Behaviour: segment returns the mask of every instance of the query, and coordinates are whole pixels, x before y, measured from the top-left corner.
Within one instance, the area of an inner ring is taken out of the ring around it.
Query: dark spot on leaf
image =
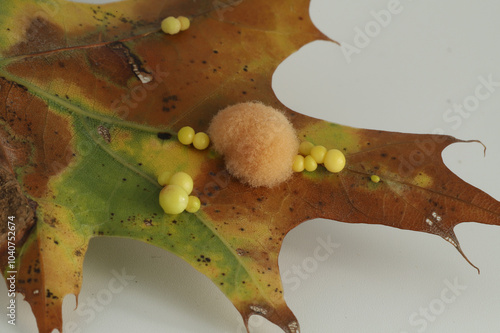
[[[170,140],[172,136],[170,133],[164,132],[159,132],[157,135],[158,138],[162,140]]]
[[[177,101],[179,100],[177,95],[170,95],[168,96],[163,98],[162,101],[166,103],[170,101]]]

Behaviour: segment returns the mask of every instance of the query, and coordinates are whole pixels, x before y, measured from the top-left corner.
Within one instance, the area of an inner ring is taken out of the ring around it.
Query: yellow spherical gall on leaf
[[[186,208],[188,204],[188,196],[185,190],[181,187],[177,185],[168,185],[161,190],[159,197],[159,204],[167,214],[178,214],[183,212]]]
[[[187,195],[188,195],[192,192],[193,188],[193,180],[191,176],[184,172],[178,172],[173,175],[170,178],[168,182],[169,185],[175,185],[179,186],[184,189]]]
[[[337,173],[341,171],[345,167],[346,161],[345,155],[339,150],[337,149],[330,149],[326,154],[324,160],[324,165],[328,171],[335,173]]]
[[[188,203],[186,209],[187,212],[192,213],[196,213],[200,208],[201,207],[201,203],[199,198],[195,196],[189,196],[188,199]]]
[[[179,143],[180,142],[185,145],[189,145],[194,142],[193,141],[195,134],[195,133],[194,129],[188,126],[185,126],[180,129],[177,136],[178,136]]]
[[[164,33],[169,34],[171,35],[176,34],[181,30],[181,22],[176,18],[171,16],[166,18],[161,22],[161,28]]]
[[[381,180],[380,177],[377,175],[371,175],[371,181],[375,183],[381,182],[379,181]]]
[[[327,152],[327,151],[326,147],[319,145],[317,146],[315,146],[311,149],[310,154],[315,160],[318,164],[322,164],[324,161],[325,156]]]
[[[158,176],[157,180],[159,184],[159,185],[163,186],[167,185],[172,175],[172,172],[168,171],[164,171]]]
[[[295,172],[302,172],[304,169],[304,157],[301,155],[296,155],[294,158],[292,166],[292,170]]]
[[[200,132],[196,133],[193,139],[193,145],[196,149],[200,150],[204,150],[205,149],[209,146],[210,140],[207,134],[203,132]]]
[[[190,26],[190,21],[187,17],[183,16],[180,16],[176,19],[178,19],[181,25],[180,30],[183,31],[187,30]]]
[[[304,167],[307,171],[311,172],[316,170],[318,165],[314,158],[310,155],[309,155],[304,158]]]
[[[299,153],[304,156],[306,156],[310,154],[312,149],[314,146],[314,144],[308,141],[304,141],[300,143],[299,148]]]

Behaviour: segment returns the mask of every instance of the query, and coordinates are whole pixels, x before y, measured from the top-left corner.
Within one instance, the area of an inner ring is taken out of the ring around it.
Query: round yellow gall
[[[376,183],[380,182],[381,179],[380,178],[378,175],[371,175],[371,177],[370,177],[372,182]]]
[[[178,19],[181,25],[180,30],[183,31],[187,30],[190,26],[190,21],[187,17],[181,16],[180,16],[176,19]]]
[[[168,171],[164,171],[166,172],[162,172],[158,177],[157,180],[159,184],[159,185],[164,186],[168,184],[169,180],[172,175],[172,172]]]
[[[168,185],[161,190],[159,197],[159,204],[167,214],[178,214],[183,212],[186,208],[188,204],[188,196],[185,190],[181,187],[177,185]]]
[[[185,145],[190,145],[193,141],[195,134],[195,133],[194,129],[188,126],[185,126],[180,129],[177,136],[178,136],[179,143],[180,142]]]
[[[220,111],[212,120],[208,132],[212,141],[214,149],[220,154],[224,155],[226,167],[229,173],[244,183],[254,187],[262,186],[271,188],[287,180],[294,173],[291,167],[299,147],[299,141],[293,126],[283,112],[258,102],[248,102],[230,106]]]
[[[295,172],[302,172],[304,169],[304,156],[300,155],[296,155],[293,160],[292,169]]]
[[[166,18],[161,22],[161,28],[164,33],[172,35],[177,34],[181,29],[181,22],[176,18],[171,16]]]
[[[324,161],[325,156],[327,152],[327,151],[326,147],[319,145],[317,146],[315,146],[311,149],[310,154],[315,160],[318,164],[322,164]]]
[[[337,173],[341,171],[345,167],[346,161],[345,155],[339,150],[337,149],[330,149],[326,154],[324,160],[324,165],[328,171],[332,172],[333,173]]]
[[[310,155],[309,155],[304,158],[304,166],[305,170],[311,172],[316,170],[318,165],[315,159]]]
[[[210,142],[209,136],[205,133],[203,132],[199,132],[195,134],[193,140],[193,145],[196,149],[200,150],[204,150],[205,149],[209,146]]]
[[[299,153],[304,156],[306,156],[310,154],[312,149],[314,146],[314,144],[308,141],[304,141],[300,143],[299,149]]]
[[[188,203],[186,209],[187,212],[192,213],[196,213],[200,208],[201,207],[201,203],[199,198],[195,196],[189,196],[188,199]]]
[[[178,172],[173,175],[172,175],[168,181],[168,185],[177,185],[184,189],[187,195],[188,195],[192,192],[194,184],[193,185],[193,180],[191,176],[184,172]]]

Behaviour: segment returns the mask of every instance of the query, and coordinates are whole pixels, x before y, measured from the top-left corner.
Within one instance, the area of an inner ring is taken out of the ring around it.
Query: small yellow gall
[[[292,170],[295,172],[302,172],[304,169],[304,157],[301,155],[296,155],[294,158],[292,166]]]
[[[322,164],[324,161],[325,156],[327,152],[327,151],[326,147],[319,145],[317,146],[315,146],[311,149],[310,154],[315,160],[318,164]]]
[[[177,136],[178,136],[179,143],[180,142],[185,145],[190,145],[193,141],[195,134],[195,133],[194,129],[188,126],[185,126],[180,129]]]
[[[190,175],[184,172],[178,172],[173,175],[172,175],[168,181],[169,186],[170,185],[177,185],[184,189],[187,195],[188,195],[192,192],[194,184],[193,185],[193,180]]]
[[[310,155],[309,155],[304,158],[304,167],[307,171],[311,172],[316,170],[318,165],[314,158]]]
[[[205,149],[209,146],[210,140],[207,134],[203,132],[200,132],[196,133],[193,139],[193,145],[196,149],[200,150],[204,150]]]
[[[380,182],[381,179],[380,178],[378,175],[371,175],[371,177],[370,177],[372,182],[376,183]]]
[[[181,22],[176,18],[172,16],[165,18],[161,23],[161,28],[164,33],[172,35],[177,34],[181,29]]]
[[[188,199],[188,203],[186,209],[187,212],[192,213],[196,213],[200,208],[201,207],[201,203],[199,198],[195,196],[189,196]]]
[[[299,153],[304,156],[306,156],[310,154],[312,149],[314,146],[315,145],[308,141],[304,141],[300,143],[299,148]]]
[[[161,190],[159,197],[159,204],[167,214],[179,214],[183,212],[186,208],[188,204],[188,196],[185,190],[181,187],[177,185],[168,185]]]
[[[335,173],[337,173],[344,169],[346,163],[346,159],[344,155],[340,150],[336,149],[330,149],[326,154],[324,160],[324,165],[328,171]]]
[[[163,172],[159,175],[157,180],[159,184],[159,185],[164,186],[168,184],[171,176],[172,176],[172,173],[170,171],[167,171]]]
[[[187,30],[190,26],[190,22],[189,18],[182,16],[180,16],[176,19],[178,19],[181,25],[180,30],[183,31]]]

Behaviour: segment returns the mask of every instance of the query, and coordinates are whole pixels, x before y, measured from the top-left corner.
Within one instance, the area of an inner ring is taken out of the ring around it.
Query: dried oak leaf
[[[327,38],[314,27],[308,15],[309,0],[272,1],[250,0],[225,2],[140,0],[102,5],[86,5],[59,0],[49,1],[25,0],[0,4],[0,115],[1,169],[2,217],[16,215],[20,227],[18,236],[17,287],[32,307],[40,333],[62,328],[61,302],[66,294],[79,294],[82,280],[82,264],[90,238],[102,235],[126,237],[140,240],[173,252],[211,279],[238,309],[246,324],[253,313],[265,317],[287,332],[299,332],[299,324],[284,300],[277,259],[285,234],[303,221],[318,217],[347,222],[373,223],[436,234],[461,250],[452,227],[465,220],[500,225],[500,203],[457,177],[444,166],[440,153],[448,145],[461,141],[448,136],[404,134],[351,128],[304,116],[283,107],[271,89],[271,75],[279,63],[306,43]],[[348,167],[334,175],[321,167],[314,173],[296,173],[290,181],[271,189],[247,187],[226,174],[222,158],[210,150],[199,152],[177,143],[176,130],[187,124],[205,131],[212,116],[227,105],[254,100],[285,110],[302,139],[344,151]],[[154,179],[164,170],[185,171],[195,178],[195,194],[202,200],[202,209],[196,214],[183,213],[176,216],[165,215],[158,204],[159,186]],[[187,31],[171,36],[158,31],[162,18],[169,16],[190,16],[192,25]],[[0,258],[3,272],[9,269],[4,250]],[[382,179],[377,184],[369,179],[374,173]],[[1,238],[0,249],[6,247],[6,239]]]

